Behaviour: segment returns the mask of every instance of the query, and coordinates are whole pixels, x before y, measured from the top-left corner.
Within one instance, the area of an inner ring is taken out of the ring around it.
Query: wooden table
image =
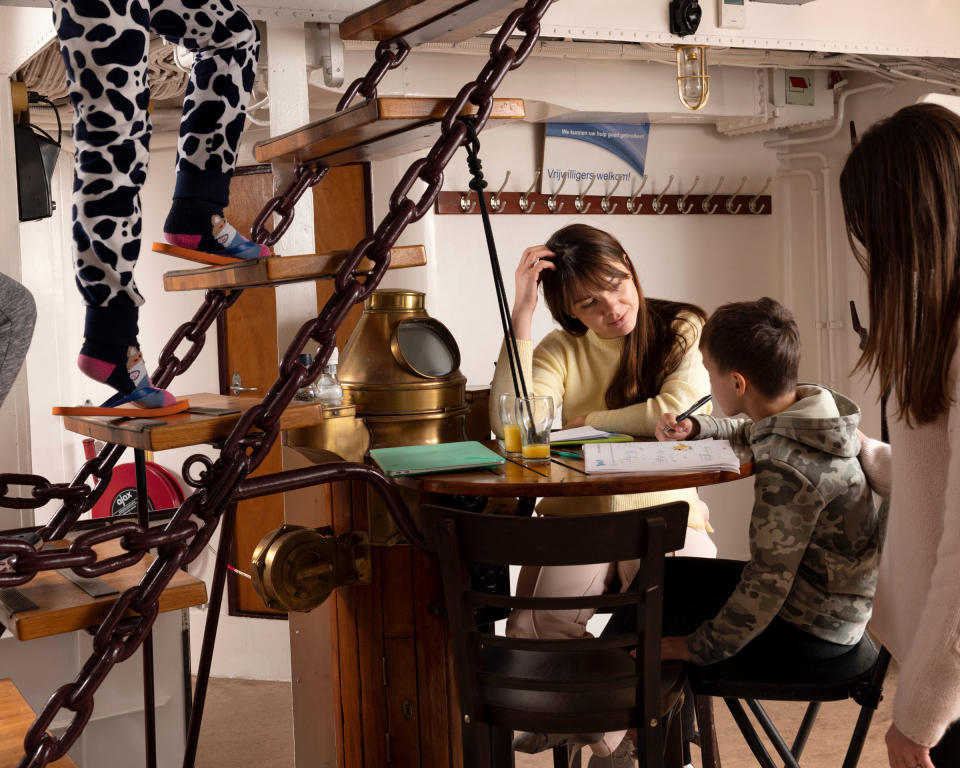
[[[395,768],[459,768],[462,764],[460,716],[438,559],[401,545],[371,547],[373,583],[337,589],[331,626],[334,675],[333,702],[340,764],[346,768],[380,768],[388,763]],[[587,496],[659,491],[716,484],[744,478],[753,473],[750,451],[742,451],[740,472],[703,472],[651,477],[632,474],[585,474],[582,460],[559,457],[543,465],[512,460],[489,470],[442,473],[394,479],[411,505],[444,494],[500,498],[504,511],[514,508],[502,502],[508,497]],[[337,533],[370,527],[369,509],[356,494],[352,505],[333,515],[332,524]],[[487,443],[494,450],[500,452],[494,442]]]
[[[395,483],[423,494],[452,494],[489,497],[517,497],[594,496],[654,492],[704,486],[741,479],[753,474],[752,456],[748,448],[733,446],[741,462],[740,472],[712,471],[657,475],[643,475],[632,473],[585,473],[584,460],[565,457],[552,457],[549,462],[527,462],[517,457],[507,456],[495,441],[486,441],[486,446],[508,459],[503,465],[476,471],[461,471],[394,478]]]

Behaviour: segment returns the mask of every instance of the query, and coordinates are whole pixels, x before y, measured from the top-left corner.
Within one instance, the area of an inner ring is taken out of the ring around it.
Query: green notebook
[[[475,469],[503,464],[505,459],[476,441],[461,442],[382,448],[369,450],[370,456],[388,476],[414,475],[459,470]]]

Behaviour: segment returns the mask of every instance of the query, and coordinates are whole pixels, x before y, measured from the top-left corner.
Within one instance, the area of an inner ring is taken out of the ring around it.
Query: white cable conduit
[[[824,322],[827,331],[826,338],[827,374],[828,385],[832,388],[837,388],[835,351],[836,347],[835,338],[836,333],[845,327],[844,322],[836,319],[835,290],[834,285],[832,235],[832,215],[831,170],[825,154],[820,152],[800,152],[798,153],[781,153],[778,157],[783,161],[811,159],[819,161],[823,195],[824,271],[826,286],[826,312],[818,311],[818,315],[825,314],[825,320],[819,318],[817,323]],[[819,279],[816,286],[819,293]]]
[[[816,371],[817,381],[823,381],[823,330],[826,325],[822,319],[822,298],[821,293],[819,233],[819,220],[820,190],[817,183],[817,176],[810,169],[792,169],[780,172],[776,175],[781,178],[796,177],[807,178],[810,185],[811,208],[812,214],[814,279],[815,299],[815,311]],[[791,255],[788,263],[784,264],[785,280],[789,292],[788,300],[792,301],[793,297],[792,254],[792,246],[787,249]],[[785,237],[789,238],[789,231]]]
[[[766,142],[763,144],[767,148],[780,149],[786,147],[819,142],[830,139],[837,135],[842,129],[846,99],[851,96],[877,90],[891,91],[894,86],[888,83],[874,83],[864,86],[842,91],[837,101],[835,122],[831,130],[824,134],[810,137],[793,138]]]

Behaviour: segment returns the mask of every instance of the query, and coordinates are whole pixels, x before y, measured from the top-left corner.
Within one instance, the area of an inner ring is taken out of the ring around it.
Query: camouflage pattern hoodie
[[[858,458],[860,442],[857,432],[860,408],[846,397],[817,386],[798,385],[796,403],[785,410],[755,423],[742,419],[717,419],[708,415],[694,416],[700,427],[698,438],[719,438],[749,444],[754,457],[755,499],[749,530],[751,558],[744,569],[740,583],[717,616],[703,623],[686,641],[693,662],[704,666],[733,656],[777,616],[812,635],[834,643],[852,645],[859,641],[871,614],[883,527]]]

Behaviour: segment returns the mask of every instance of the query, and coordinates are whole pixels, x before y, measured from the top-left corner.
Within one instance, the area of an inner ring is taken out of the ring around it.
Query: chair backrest
[[[586,733],[638,728],[642,755],[650,737],[660,741],[660,651],[664,554],[682,547],[689,508],[684,501],[639,510],[590,516],[525,518],[471,513],[430,505],[421,508],[425,538],[429,547],[439,555],[462,711],[466,723],[478,721],[496,727],[547,733]],[[638,578],[622,593],[591,596],[538,598],[491,594],[471,588],[470,562],[536,566],[564,566],[640,560]],[[637,632],[610,637],[554,640],[503,637],[477,625],[474,609],[478,606],[536,610],[594,609],[633,606],[637,611]],[[636,647],[636,660],[628,654]]]

